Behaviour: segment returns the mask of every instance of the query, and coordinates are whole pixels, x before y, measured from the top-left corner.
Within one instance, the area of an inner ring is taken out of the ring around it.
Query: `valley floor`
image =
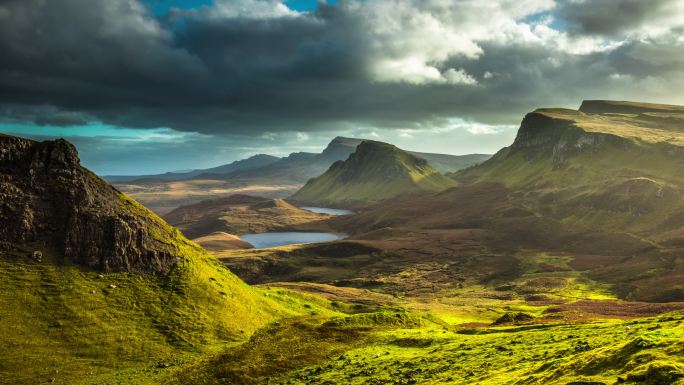
[[[236,194],[247,194],[272,198],[280,198],[289,196],[300,188],[302,184],[292,183],[273,184],[257,183],[247,183],[208,179],[192,179],[190,180],[171,181],[151,180],[143,180],[114,184],[119,190],[124,192],[160,216],[166,214],[180,206],[199,202],[204,200],[224,197]]]

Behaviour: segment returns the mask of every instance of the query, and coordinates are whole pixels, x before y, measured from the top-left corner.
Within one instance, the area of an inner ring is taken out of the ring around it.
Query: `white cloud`
[[[289,8],[284,4],[283,0],[215,0],[215,2],[208,10],[211,16],[217,18],[223,18],[232,19],[236,18],[253,19],[267,19],[285,17],[292,17],[300,15],[300,13]]]
[[[476,79],[461,68],[450,68],[449,61],[474,62],[487,55],[483,48],[484,44],[503,46],[513,45],[539,47],[548,50],[550,58],[557,54],[587,55],[592,53],[612,50],[622,45],[622,41],[610,41],[600,37],[571,35],[552,26],[554,19],[552,15],[534,16],[552,10],[557,6],[554,0],[497,0],[484,2],[443,0],[367,1],[351,0],[343,4],[344,11],[361,21],[365,35],[371,50],[372,59],[369,63],[369,75],[372,80],[380,82],[401,82],[418,85],[427,84],[455,84],[472,85],[477,84]]]
[[[477,84],[477,80],[462,69],[455,69],[451,68],[444,73],[444,77],[449,84],[456,84],[475,85]]]

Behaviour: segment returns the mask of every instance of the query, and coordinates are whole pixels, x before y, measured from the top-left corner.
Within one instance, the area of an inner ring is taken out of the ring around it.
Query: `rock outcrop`
[[[121,271],[148,273],[165,271],[176,263],[185,240],[179,233],[149,211],[121,193],[88,170],[80,166],[78,154],[74,146],[65,140],[39,142],[0,134],[0,248],[8,250],[27,247],[50,252],[63,262],[75,263],[104,272]]]

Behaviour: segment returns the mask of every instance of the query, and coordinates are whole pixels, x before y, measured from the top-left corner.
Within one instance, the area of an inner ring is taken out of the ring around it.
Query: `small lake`
[[[300,244],[324,242],[332,241],[342,239],[346,236],[342,234],[315,232],[266,232],[268,233],[248,234],[241,236],[241,239],[249,243],[258,249],[289,245],[292,244]]]
[[[301,207],[302,209],[310,211],[317,213],[327,214],[335,216],[344,215],[348,215],[353,214],[353,211],[342,209],[325,208],[321,207]]]

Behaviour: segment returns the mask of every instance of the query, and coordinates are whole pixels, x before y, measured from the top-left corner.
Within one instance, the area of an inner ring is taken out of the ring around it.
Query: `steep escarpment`
[[[557,167],[562,165],[567,158],[583,152],[595,151],[601,146],[605,144],[628,146],[628,141],[619,136],[598,132],[587,132],[576,124],[578,120],[583,118],[583,113],[573,110],[551,109],[541,109],[526,115],[522,122],[514,143],[510,146],[509,155],[513,155],[517,152],[521,152],[529,160],[538,157],[548,157],[553,165]]]
[[[291,198],[295,200],[310,204],[347,207],[359,206],[401,196],[408,196],[426,192],[438,192],[453,186],[454,182],[445,177],[430,166],[426,160],[415,156],[386,143],[364,140],[347,160],[334,163],[323,175],[312,179]]]
[[[679,171],[684,164],[684,115],[680,115],[681,107],[623,102],[592,101],[584,102],[581,110],[555,109],[540,109],[528,114],[523,120],[514,143],[483,164],[455,175],[460,182],[497,182],[515,190],[519,202],[536,211],[582,225],[598,226],[616,231],[631,231],[650,234],[682,225],[679,212],[684,209],[682,192],[684,181]]]
[[[192,247],[180,234],[149,211],[124,195],[81,166],[77,152],[73,145],[64,140],[39,142],[4,135],[0,137],[0,244],[5,250],[20,245],[33,247],[37,251],[49,250],[69,262],[89,267],[100,271],[159,272],[168,270],[182,257],[180,249],[185,246]]]
[[[656,177],[668,182],[676,182],[680,179],[673,166],[681,164],[684,153],[684,117],[679,106],[654,105],[629,102],[590,101],[583,103],[581,110],[559,109],[539,109],[526,115],[522,122],[514,143],[503,149],[488,161],[479,166],[454,175],[461,180],[494,180],[520,185],[531,183],[543,173],[548,173],[547,166],[558,171],[544,175],[547,181],[572,170],[580,178],[577,182],[597,176],[607,176],[611,178],[621,174],[630,178],[639,177]]]

